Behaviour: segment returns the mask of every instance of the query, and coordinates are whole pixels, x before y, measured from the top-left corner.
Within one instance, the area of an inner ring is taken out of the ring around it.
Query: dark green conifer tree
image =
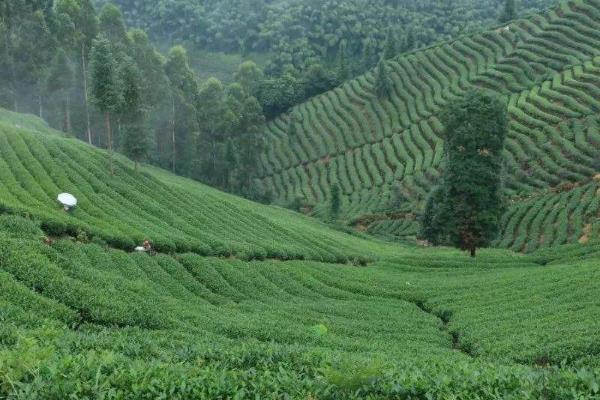
[[[471,256],[475,256],[477,248],[488,246],[498,233],[500,218],[503,212],[502,189],[502,153],[507,132],[507,105],[492,93],[477,91],[469,91],[463,98],[449,104],[442,114],[442,121],[445,127],[444,139],[446,158],[440,187],[434,190],[429,199],[422,221],[422,236],[435,244],[449,244],[470,252]]]
[[[105,37],[101,36],[93,42],[91,57],[91,93],[93,102],[104,115],[106,142],[109,154],[109,163],[111,174],[114,174],[113,158],[112,155],[113,144],[111,124],[111,114],[117,111],[122,102],[122,94],[119,81],[118,66],[112,52],[110,43]]]

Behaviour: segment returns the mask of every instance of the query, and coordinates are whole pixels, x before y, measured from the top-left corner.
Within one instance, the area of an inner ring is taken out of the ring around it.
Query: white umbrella
[[[57,199],[63,206],[71,208],[76,206],[77,204],[77,200],[72,194],[66,193],[62,193],[58,195]]]

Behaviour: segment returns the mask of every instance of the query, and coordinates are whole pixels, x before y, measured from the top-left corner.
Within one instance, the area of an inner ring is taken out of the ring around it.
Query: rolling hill
[[[323,399],[419,399],[442,398],[469,399],[593,399],[599,397],[600,367],[598,360],[600,246],[591,244],[554,247],[526,255],[500,249],[483,250],[475,260],[456,250],[395,245],[336,231],[317,221],[283,209],[255,204],[148,166],[135,173],[132,161],[118,157],[116,176],[107,175],[106,153],[51,131],[37,118],[0,111],[0,398],[231,399],[258,398]],[[54,199],[59,190],[70,190],[80,198],[80,206],[66,215]],[[145,237],[156,241],[158,254],[132,254],[132,246]],[[345,263],[357,257],[372,261],[368,266],[355,266]]]
[[[388,99],[378,99],[374,93],[375,74],[368,73],[293,109],[267,126],[268,146],[261,159],[261,185],[274,193],[278,204],[289,204],[299,197],[309,204],[316,204],[314,215],[325,216],[332,186],[338,183],[343,193],[343,219],[360,229],[381,235],[409,238],[416,234],[418,215],[430,190],[439,176],[443,153],[439,112],[446,104],[472,88],[488,89],[504,97],[508,103],[510,124],[505,156],[506,182],[509,209],[504,218],[497,246],[520,251],[529,251],[566,243],[585,242],[597,236],[600,225],[599,215],[600,123],[600,0],[570,0],[562,3],[555,9],[484,32],[466,36],[388,61],[395,90]],[[403,212],[390,204],[401,203]]]
[[[140,173],[135,172],[130,161],[117,155],[116,178],[111,177],[107,169],[107,154],[78,140],[61,137],[61,133],[47,128],[40,119],[0,110],[0,209],[11,213],[26,214],[42,221],[44,230],[54,236],[84,234],[90,238],[98,238],[117,248],[128,250],[150,237],[159,251],[195,252],[202,255],[233,256],[244,259],[307,259],[332,262],[345,262],[355,259],[372,259],[373,251],[357,251],[361,239],[337,232],[312,219],[302,217],[280,208],[261,206],[159,170],[148,167]],[[73,193],[80,201],[73,213],[66,214],[56,203],[56,195],[64,191]]]

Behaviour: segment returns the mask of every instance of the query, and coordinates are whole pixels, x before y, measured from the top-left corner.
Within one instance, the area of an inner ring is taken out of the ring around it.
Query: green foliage
[[[448,228],[451,208],[445,204],[445,194],[444,189],[441,185],[437,187],[433,188],[428,198],[422,215],[421,224],[420,236],[426,239],[434,245],[439,245],[444,244],[447,237],[447,230]]]
[[[323,369],[323,375],[328,382],[338,388],[339,391],[350,393],[355,392],[362,387],[370,386],[376,382],[379,376],[383,374],[384,367],[381,362],[373,361],[364,364],[353,360],[344,360],[334,367],[330,366]]]
[[[6,238],[0,224],[0,300],[3,322],[0,332],[0,393],[1,397],[74,398],[117,395],[123,398],[168,398],[271,397],[346,399],[383,398],[530,398],[597,398],[600,372],[588,354],[597,340],[597,307],[573,307],[595,297],[599,282],[588,277],[599,269],[597,257],[590,253],[577,260],[577,268],[560,262],[556,255],[546,254],[555,264],[541,268],[532,257],[519,256],[507,251],[486,251],[475,261],[451,250],[391,247],[386,259],[367,269],[300,261],[279,262],[265,261],[245,262],[186,254],[176,256],[130,254],[62,240],[48,247],[27,234]],[[476,359],[455,349],[470,347],[479,353]],[[479,287],[477,297],[464,287]],[[551,365],[535,366],[544,359]]]
[[[241,85],[247,95],[252,96],[256,96],[258,92],[259,86],[264,77],[262,72],[254,62],[250,61],[241,63],[234,77],[236,81]]]
[[[261,160],[260,184],[275,193],[275,203],[290,204],[298,192],[315,205],[313,215],[328,219],[330,186],[338,181],[346,196],[340,215],[347,221],[356,221],[355,228],[396,240],[414,242],[429,193],[439,183],[444,164],[443,124],[440,111],[472,88],[485,88],[504,98],[508,106],[509,130],[503,155],[504,187],[502,194],[507,200],[507,210],[499,222],[501,234],[492,245],[530,252],[541,247],[596,240],[600,227],[596,215],[600,205],[593,193],[592,179],[597,174],[600,125],[597,116],[600,104],[595,82],[600,70],[594,39],[581,42],[569,39],[585,31],[592,34],[598,22],[598,5],[589,3],[589,8],[558,7],[542,14],[485,32],[461,36],[456,40],[400,55],[385,63],[394,87],[389,97],[377,98],[377,68],[322,95],[316,96],[268,123],[265,129],[268,139]],[[402,208],[391,207],[396,185],[403,194]],[[515,63],[532,67],[515,68]]]
[[[38,222],[15,215],[0,215],[0,231],[8,233],[17,237],[34,238],[38,239],[42,237],[43,233]]]
[[[128,39],[124,20],[120,9],[113,4],[109,3],[103,7],[99,15],[99,28],[109,41],[115,45],[125,47],[128,43]]]
[[[336,220],[338,218],[342,204],[341,194],[341,190],[338,184],[334,184],[331,189],[330,212],[332,219]]]
[[[72,87],[74,82],[74,74],[71,62],[63,49],[59,49],[57,52],[49,71],[47,79],[47,89],[50,94],[57,94],[57,92],[68,93]]]
[[[378,62],[376,73],[375,90],[376,95],[381,99],[389,98],[393,89],[393,82],[389,75],[388,68],[385,61],[383,59]]]
[[[423,229],[424,237],[434,243],[447,243],[469,251],[473,257],[477,248],[489,246],[498,234],[501,216],[503,212],[502,186],[502,156],[507,130],[507,119],[506,104],[492,94],[478,91],[470,91],[462,98],[450,104],[443,112],[442,117],[445,128],[444,134],[446,158],[440,188],[434,190],[426,206]]]
[[[387,33],[386,40],[383,53],[383,59],[388,60],[394,58],[398,54],[397,43],[397,39],[395,35],[393,30],[390,28]]]
[[[0,219],[0,397],[45,399],[105,397],[132,398],[303,398],[346,399],[383,398],[520,398],[592,399],[598,396],[600,372],[595,357],[599,328],[597,298],[598,245],[560,247],[527,256],[504,250],[483,250],[475,261],[457,250],[395,245],[338,232],[310,219],[276,207],[266,207],[234,197],[155,168],[146,167],[137,175],[118,157],[116,177],[96,167],[103,159],[101,152],[38,124],[35,133],[13,125],[32,116],[13,119],[5,112],[0,127],[0,207],[8,214]],[[58,189],[73,191],[80,201],[78,207],[67,215],[54,200]],[[159,254],[132,254],[131,249],[149,237]],[[364,265],[368,268],[318,262],[307,259]],[[378,260],[364,257],[376,252]],[[42,241],[47,234],[55,241]]]
[[[290,74],[285,74],[278,78],[270,78],[263,81],[260,90],[258,99],[262,105],[267,116],[273,117],[280,114],[299,102],[304,97],[303,89],[297,78]]]
[[[500,13],[499,22],[504,23],[508,22],[516,18],[517,17],[516,6],[515,0],[505,0],[504,7],[501,14]]]
[[[90,58],[91,76],[91,90],[92,100],[102,112],[116,112],[123,100],[117,62],[112,52],[110,43],[105,37],[101,37],[94,41]]]
[[[40,222],[48,236],[77,236],[84,231],[89,238],[96,238],[115,248],[130,251],[147,238],[153,241],[156,249],[165,253],[193,251],[205,255],[237,256],[241,258],[316,259],[330,262],[362,256],[371,259],[373,253],[353,250],[355,238],[332,231],[323,236],[318,223],[302,219],[289,220],[290,211],[260,206],[248,208],[248,202],[157,169],[142,167],[136,173],[131,167],[131,161],[120,157],[115,157],[115,177],[103,168],[105,155],[100,151],[75,140],[67,140],[48,128],[33,132],[16,128],[11,124],[0,123],[0,184],[5,190],[0,191],[0,210],[20,214],[26,213]],[[251,164],[259,151],[245,153],[241,149],[234,154],[234,167],[240,179],[244,178],[242,167],[250,170],[257,167]],[[79,200],[78,207],[69,213],[65,213],[56,201],[57,194],[64,191],[72,192]],[[248,190],[255,190],[251,194],[263,201],[268,201],[269,194],[251,181]],[[248,132],[239,139],[257,142],[244,145],[244,149],[262,145],[256,133]],[[249,99],[247,103],[256,105],[256,100]]]

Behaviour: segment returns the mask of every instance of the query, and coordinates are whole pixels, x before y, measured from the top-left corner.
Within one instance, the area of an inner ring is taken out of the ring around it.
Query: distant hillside
[[[191,50],[204,50],[207,58],[212,58],[211,52],[235,54],[261,60],[261,55],[268,55],[267,71],[278,75],[292,67],[301,70],[309,63],[334,64],[341,43],[345,41],[354,73],[363,71],[362,66],[365,47],[374,46],[377,52],[383,52],[390,28],[400,42],[411,36],[409,48],[424,46],[493,25],[501,13],[505,0],[457,0],[449,1],[427,0],[329,0],[325,1],[293,0],[151,0],[141,1],[119,0],[93,0],[97,7],[113,2],[122,8],[129,26],[142,28],[150,34],[155,41],[169,45],[184,43]],[[556,0],[519,0],[517,8],[518,15],[525,15],[556,4]],[[223,60],[223,70],[227,71],[231,65],[223,55],[215,54],[216,58]],[[405,50],[403,44],[398,42],[397,51]]]
[[[343,192],[343,219],[373,233],[403,237],[413,237],[417,228],[416,217],[438,176],[443,153],[441,134],[443,128],[438,117],[442,107],[471,88],[489,89],[504,96],[509,104],[510,128],[506,151],[507,193],[512,202],[504,220],[499,245],[517,250],[526,250],[580,240],[585,242],[600,229],[598,183],[592,179],[600,169],[600,0],[576,0],[563,3],[556,9],[478,34],[468,36],[394,59],[388,63],[395,86],[390,99],[380,100],[373,94],[374,74],[369,73],[293,109],[286,115],[271,122],[268,127],[268,148],[262,157],[261,184],[274,191],[279,204],[291,204],[301,197],[305,203],[316,205],[315,214],[325,216],[332,185],[338,182]]]
[[[45,231],[54,236],[69,235],[104,241],[116,248],[131,250],[146,238],[153,240],[156,248],[162,252],[183,252],[190,251],[203,255],[235,256],[244,259],[310,259],[331,262],[345,262],[356,259],[366,260],[373,257],[369,244],[361,239],[329,229],[321,223],[284,209],[256,204],[155,168],[145,167],[139,173],[134,171],[132,162],[119,155],[115,177],[109,174],[106,152],[76,140],[62,137],[62,133],[46,128],[43,122],[35,117],[0,110],[0,211],[31,216],[40,220]],[[72,193],[79,199],[79,205],[72,213],[66,214],[56,201],[57,195],[64,191]]]

